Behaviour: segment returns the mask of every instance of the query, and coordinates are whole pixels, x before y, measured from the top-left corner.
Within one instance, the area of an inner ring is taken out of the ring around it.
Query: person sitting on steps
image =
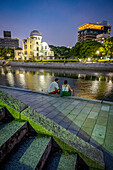
[[[49,88],[48,89],[48,93],[50,94],[54,94],[58,93],[59,94],[61,89],[60,89],[58,85],[59,81],[59,79],[57,77],[54,82],[51,83]]]
[[[72,96],[73,92],[73,91],[68,83],[67,79],[66,81],[65,79],[63,86],[62,84],[62,89],[61,96]]]

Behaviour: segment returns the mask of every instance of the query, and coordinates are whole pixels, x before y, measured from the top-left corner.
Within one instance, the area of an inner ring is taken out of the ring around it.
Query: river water
[[[68,80],[68,82],[73,90],[73,95],[77,97],[87,98],[92,99],[100,99],[109,101],[113,101],[113,72],[105,72],[89,71],[71,70],[51,69],[47,69],[21,68],[23,67],[18,68],[6,67],[7,68],[0,67],[0,85],[3,85],[13,87],[17,87],[27,89],[44,92],[47,92],[48,88],[50,84],[55,78],[59,78],[59,87],[61,88],[62,83],[63,85],[64,80]]]

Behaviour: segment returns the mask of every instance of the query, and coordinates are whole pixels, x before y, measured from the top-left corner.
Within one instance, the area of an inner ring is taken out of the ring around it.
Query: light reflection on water
[[[60,81],[59,84],[60,88],[66,78],[67,79],[69,84],[70,84],[72,89],[74,90],[74,95],[78,97],[88,98],[93,99],[102,99],[106,100],[113,101],[113,74],[112,72],[108,73],[102,72],[95,72],[67,70],[57,70],[59,69],[51,70],[47,70],[28,68],[4,68],[0,67],[0,84],[2,85],[16,87],[25,88],[33,90],[47,92],[47,90],[51,82],[57,77],[58,77]]]

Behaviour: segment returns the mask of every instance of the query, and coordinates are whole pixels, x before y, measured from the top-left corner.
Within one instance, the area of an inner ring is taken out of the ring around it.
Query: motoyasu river
[[[87,71],[73,70],[47,69],[25,68],[19,67],[21,68],[14,67],[16,68],[9,67],[5,67],[7,68],[0,67],[0,85],[8,86],[13,87],[17,87],[27,89],[44,92],[47,92],[48,88],[50,84],[55,78],[59,78],[59,87],[61,88],[62,83],[63,85],[64,80],[67,80],[74,92],[73,93],[74,96],[79,97],[93,99],[101,99],[109,101],[113,101],[113,72],[107,72]]]

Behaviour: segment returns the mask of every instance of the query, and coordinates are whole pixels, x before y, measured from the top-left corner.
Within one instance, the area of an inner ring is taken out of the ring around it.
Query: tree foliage
[[[77,42],[73,48],[72,47],[70,54],[72,55],[70,56],[82,58],[93,57],[97,57],[96,51],[99,49],[100,46],[101,48],[102,44],[96,41],[88,40],[86,41],[84,41],[80,43],[81,42]]]
[[[108,39],[103,43],[103,46],[99,48],[99,50],[102,56],[108,56],[113,57],[113,37],[112,37]]]
[[[54,52],[55,56],[61,56],[73,58],[89,58],[87,57],[94,58],[100,58],[102,56],[109,56],[113,57],[113,37],[112,37],[108,39],[103,43],[102,43],[92,40],[87,40],[80,43],[81,42],[77,42],[74,47],[73,47],[70,49],[66,47],[62,46],[63,47],[56,47],[52,45],[50,45],[50,47]],[[101,53],[97,54],[97,52],[98,51]]]
[[[12,49],[6,48],[8,49],[2,48],[0,48],[0,58],[9,59],[9,58],[12,59],[14,58],[14,50]]]
[[[51,45],[48,46],[50,47],[53,52],[54,50],[54,55],[57,57],[63,56],[64,57],[69,57],[70,50],[71,49],[64,46],[60,46],[62,47],[56,46],[58,47]]]

